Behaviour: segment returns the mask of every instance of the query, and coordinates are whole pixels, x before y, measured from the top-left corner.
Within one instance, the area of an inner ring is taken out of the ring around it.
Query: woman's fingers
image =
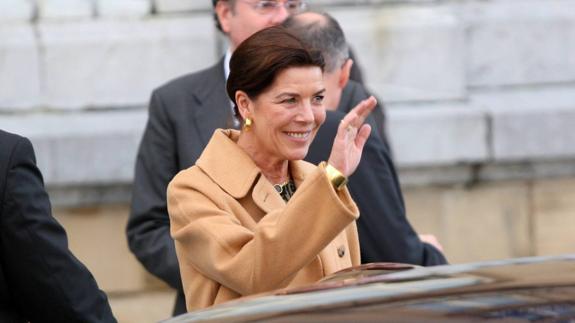
[[[376,105],[377,101],[374,96],[370,96],[370,97],[360,102],[358,109],[361,111],[357,113],[360,115],[363,117],[367,117],[367,115],[369,115]]]
[[[368,124],[364,124],[360,128],[355,140],[356,147],[361,151],[362,151],[365,144],[372,130],[370,125]]]
[[[354,109],[353,109],[341,120],[336,138],[332,151],[328,160],[330,164],[338,169],[347,176],[354,172],[361,158],[362,151],[371,131],[371,126],[368,124],[364,124],[365,120],[376,105],[376,101],[373,96],[359,103]]]
[[[342,127],[346,128],[350,125],[356,128],[358,128],[362,126],[366,119],[373,110],[377,102],[375,98],[372,96],[367,99],[362,101],[347,114],[342,120]]]
[[[356,116],[357,116],[353,122],[354,126],[359,127],[363,124],[365,120],[373,110],[375,107],[377,103],[376,99],[372,96],[371,95],[368,99],[364,100],[358,104],[358,106],[351,111],[355,112]]]

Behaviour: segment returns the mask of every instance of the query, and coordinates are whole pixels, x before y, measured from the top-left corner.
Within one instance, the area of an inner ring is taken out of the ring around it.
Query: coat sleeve
[[[98,287],[96,282],[90,272],[68,249],[66,233],[57,221],[51,216],[51,207],[48,196],[44,188],[41,174],[36,165],[32,146],[27,139],[22,138],[15,146],[6,176],[5,197],[1,220],[1,259],[7,284],[19,310],[29,321],[56,322],[115,322],[105,294]]]
[[[177,176],[168,189],[168,202],[172,227],[172,233],[179,253],[181,266],[191,266],[204,275],[241,295],[248,295],[285,287],[297,273],[301,269],[309,263],[340,233],[357,218],[359,214],[347,190],[336,192],[333,188],[323,169],[319,166],[303,182],[286,206],[266,214],[257,224],[255,229],[251,230],[243,226],[232,212],[247,212],[236,203],[236,209],[228,207],[231,198],[213,183],[209,189],[201,190],[193,188],[201,185],[191,183],[198,180],[198,176]]]
[[[166,190],[170,180],[178,173],[175,132],[172,123],[167,114],[161,96],[155,91],[151,99],[149,110],[149,118],[140,144],[135,167],[135,173],[131,211],[126,230],[128,242],[130,249],[147,270],[167,283],[174,288],[181,289],[181,282],[179,268],[174,244],[169,231],[170,226],[166,198]]]

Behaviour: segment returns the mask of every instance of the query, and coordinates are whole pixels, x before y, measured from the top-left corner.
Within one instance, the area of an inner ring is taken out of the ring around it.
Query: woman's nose
[[[298,115],[296,119],[297,121],[309,123],[313,122],[315,118],[311,104],[308,103],[303,105],[299,111]]]

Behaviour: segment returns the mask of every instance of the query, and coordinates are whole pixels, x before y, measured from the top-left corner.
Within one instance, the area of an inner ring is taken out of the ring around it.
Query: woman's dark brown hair
[[[321,52],[309,49],[298,38],[281,26],[276,26],[261,30],[242,42],[234,52],[230,61],[230,72],[227,82],[227,94],[236,106],[235,95],[238,90],[245,92],[250,98],[254,99],[272,85],[279,72],[291,67],[297,67],[318,66],[323,72],[324,62]],[[240,118],[237,107],[235,106],[235,114]]]

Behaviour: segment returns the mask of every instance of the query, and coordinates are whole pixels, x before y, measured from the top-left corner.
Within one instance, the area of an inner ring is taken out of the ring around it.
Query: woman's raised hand
[[[370,135],[371,127],[369,124],[363,124],[368,115],[369,115],[376,105],[376,99],[372,96],[367,99],[362,101],[355,107],[341,120],[328,162],[332,166],[339,170],[344,176],[349,177],[356,169],[360,161],[364,145]]]

